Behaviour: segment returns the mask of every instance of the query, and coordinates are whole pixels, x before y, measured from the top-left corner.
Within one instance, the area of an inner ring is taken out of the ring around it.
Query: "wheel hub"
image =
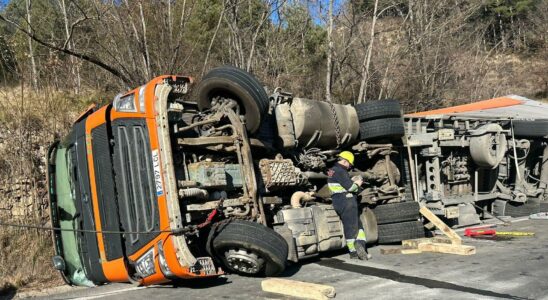
[[[219,96],[218,97],[214,97],[211,102],[213,108],[225,107],[229,107],[235,111],[237,115],[244,114],[245,114],[240,105],[236,100]]]
[[[255,274],[259,272],[264,264],[264,260],[254,252],[243,249],[230,249],[225,252],[225,256],[226,262],[228,267],[236,271],[248,274]]]

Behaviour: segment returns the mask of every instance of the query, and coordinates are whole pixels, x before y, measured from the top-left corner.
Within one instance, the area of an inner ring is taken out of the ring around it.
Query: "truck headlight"
[[[113,105],[116,111],[123,112],[135,112],[137,111],[135,103],[135,98],[133,93],[132,93],[125,96],[123,96],[120,94],[116,96],[114,100]]]
[[[139,104],[139,109],[141,113],[145,112],[145,96],[144,98],[145,88],[146,86],[144,85],[140,87],[138,96]]]
[[[145,278],[155,273],[154,260],[154,248],[152,248],[142,256],[138,259],[135,265],[136,272],[141,278]]]
[[[159,263],[160,269],[164,276],[169,279],[177,278],[170,269],[167,263],[164,252],[163,245],[163,241],[159,241],[158,244],[158,253]]]

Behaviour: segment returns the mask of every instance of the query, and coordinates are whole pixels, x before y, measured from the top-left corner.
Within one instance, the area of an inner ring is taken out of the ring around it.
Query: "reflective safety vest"
[[[331,194],[338,194],[350,192],[352,193],[358,191],[358,186],[352,181],[348,172],[343,166],[337,163],[328,171],[328,186]]]

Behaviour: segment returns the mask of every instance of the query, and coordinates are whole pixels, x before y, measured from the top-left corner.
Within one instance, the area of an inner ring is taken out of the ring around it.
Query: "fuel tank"
[[[290,110],[293,123],[293,130],[295,137],[300,147],[317,147],[323,149],[331,149],[337,146],[336,133],[335,129],[336,127],[331,106],[326,102],[300,98],[294,98],[290,106]],[[356,111],[353,107],[349,105],[333,104],[336,116],[336,121],[339,124],[341,144],[348,144],[356,141],[359,134],[359,123]]]
[[[308,207],[296,208],[289,208],[279,211],[276,216],[277,225],[273,227],[278,233],[282,228],[288,229],[291,234],[296,247],[297,255],[299,259],[315,256],[322,252],[340,249],[345,246],[345,242],[342,224],[332,205],[325,205],[312,205]]]

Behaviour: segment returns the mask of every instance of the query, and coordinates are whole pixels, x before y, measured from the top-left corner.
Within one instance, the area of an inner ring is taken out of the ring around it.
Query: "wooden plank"
[[[320,300],[323,300],[335,297],[335,289],[331,286],[311,283],[278,278],[270,278],[262,281],[261,284],[263,291],[301,298]]]
[[[407,240],[403,240],[402,242],[402,246],[405,247],[413,248],[417,248],[419,243],[445,243],[450,244],[453,242],[448,237],[439,237],[423,238]]]
[[[476,253],[476,249],[474,246],[460,245],[449,244],[441,243],[423,243],[418,245],[418,249],[424,252],[446,253],[447,254],[468,255],[472,255]]]
[[[426,207],[425,208],[424,206],[420,208],[420,213],[427,219],[431,222],[440,230],[447,236],[449,237],[454,245],[458,245],[462,244],[462,240],[460,236],[449,227]]]

